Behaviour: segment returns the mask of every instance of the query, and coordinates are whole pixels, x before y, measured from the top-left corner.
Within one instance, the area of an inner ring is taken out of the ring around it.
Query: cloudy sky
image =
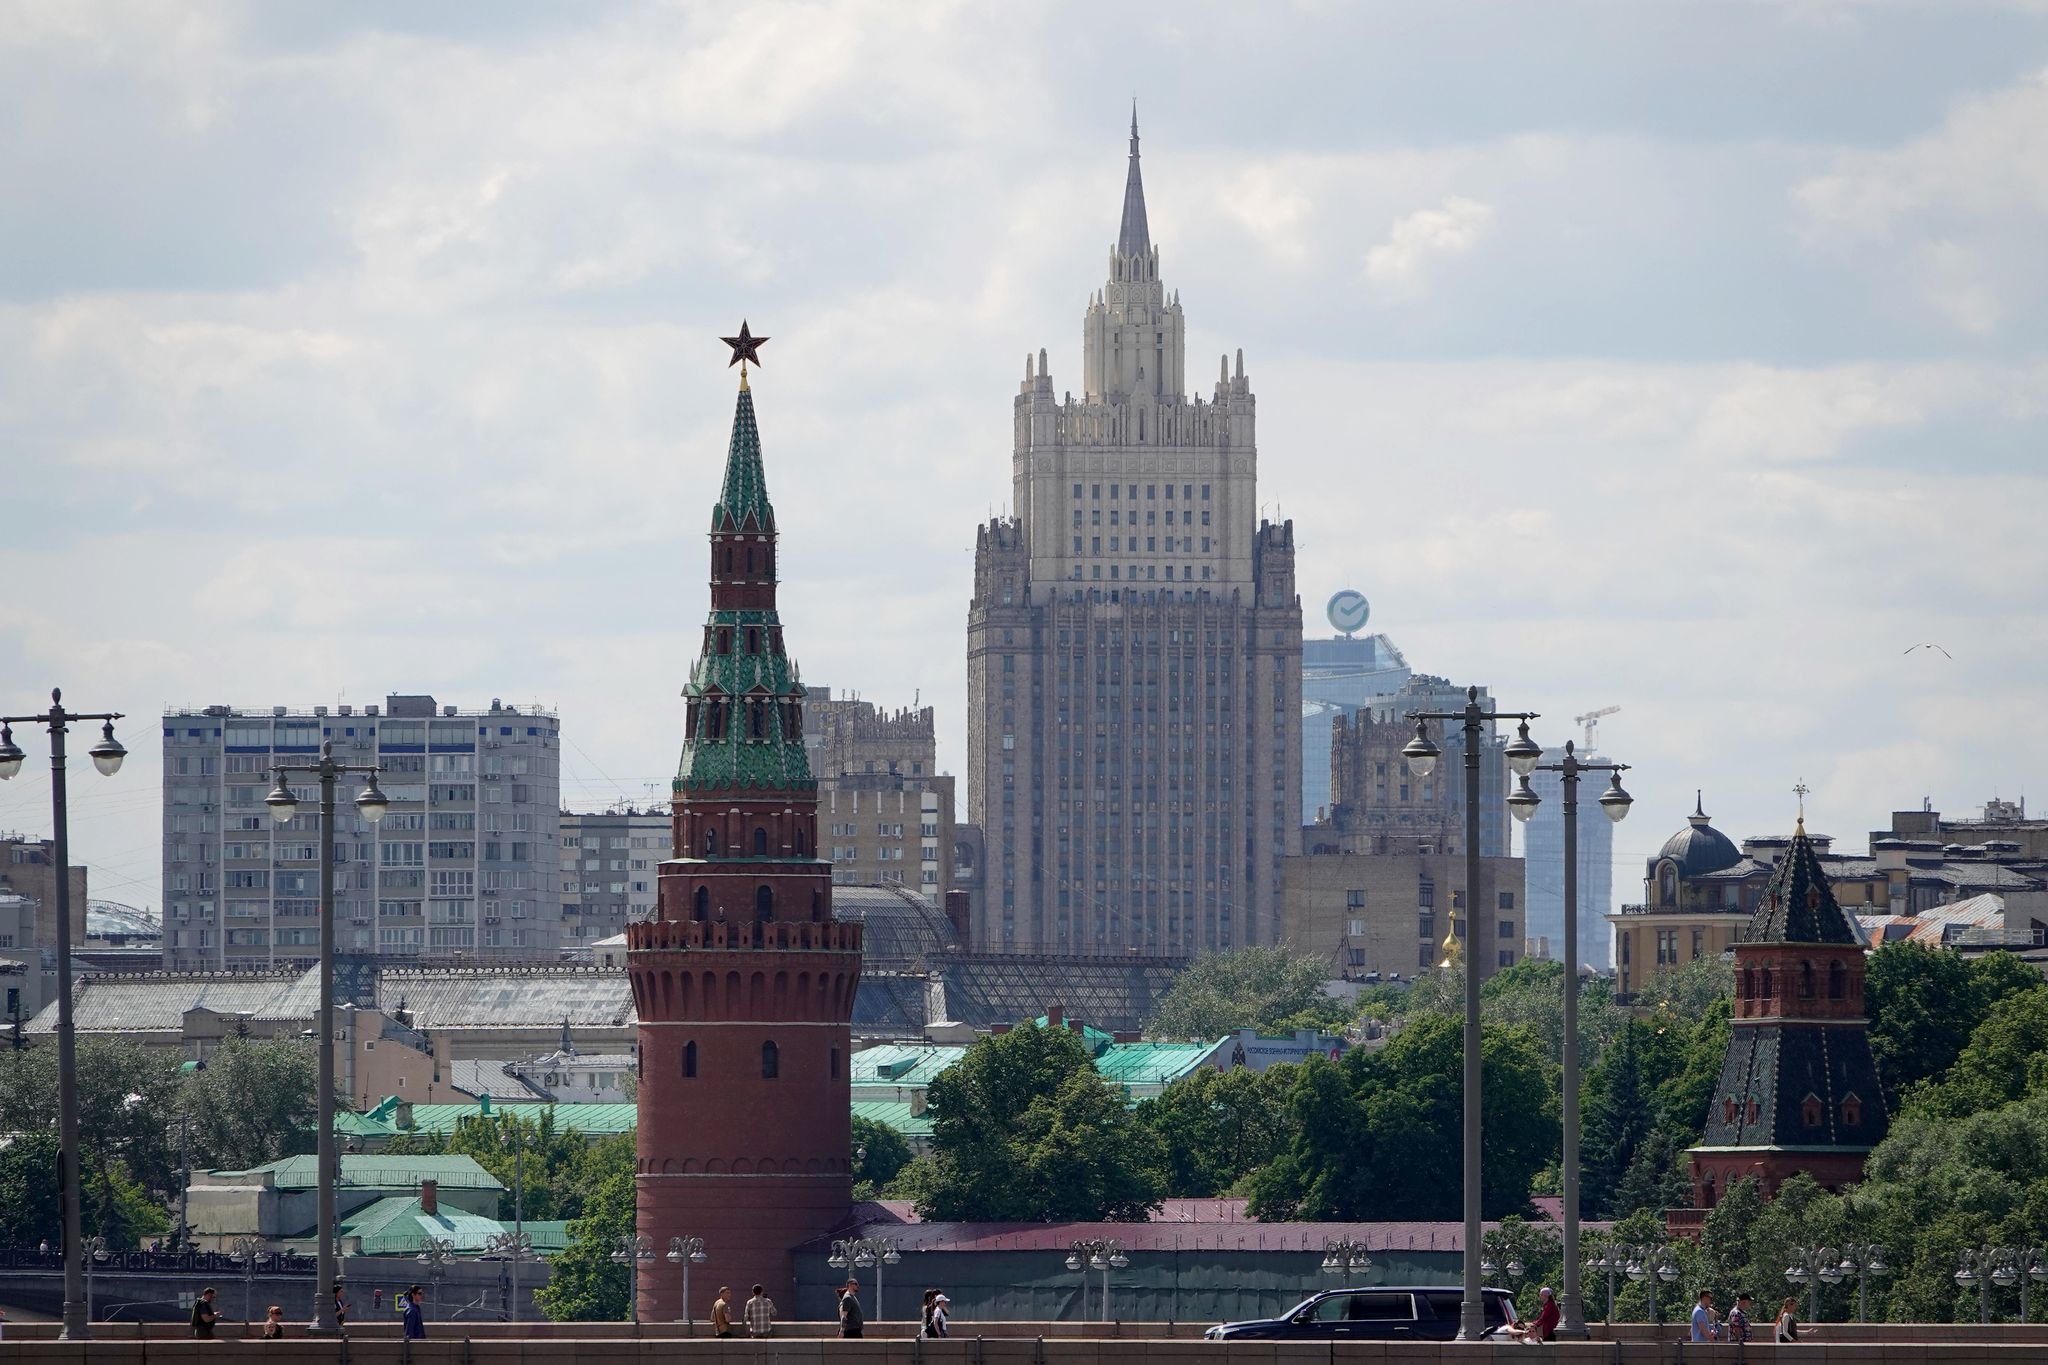
[[[1297,522],[1305,614],[1354,585],[1417,668],[1489,685],[1560,743],[1575,712],[1616,703],[1602,747],[1633,764],[1638,809],[1617,840],[1624,889],[1700,788],[1733,835],[1787,828],[1803,777],[1815,826],[1861,843],[1896,805],[1961,810],[2047,785],[2048,536],[2048,7],[1969,3],[1041,4],[61,4],[0,2],[0,709],[30,709],[56,682],[78,706],[126,710],[134,760],[117,780],[75,780],[73,838],[101,896],[159,904],[157,711],[168,705],[366,702],[403,689],[466,705],[544,700],[564,715],[564,796],[581,807],[646,793],[674,770],[680,684],[705,603],[702,532],[732,406],[720,335],[744,317],[773,338],[756,396],[785,545],[784,619],[808,681],[939,706],[944,761],[959,766],[973,530],[1007,500],[1011,402],[1027,351],[1048,347],[1056,386],[1075,384],[1081,311],[1114,241],[1130,98],[1140,101],[1151,226],[1200,358],[1242,345],[1261,408],[1261,495]],[[0,827],[48,833],[46,772],[0,787]]]

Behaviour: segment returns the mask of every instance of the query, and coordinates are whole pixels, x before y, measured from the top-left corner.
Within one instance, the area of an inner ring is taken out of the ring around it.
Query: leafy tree
[[[180,1088],[177,1108],[186,1125],[190,1156],[195,1168],[248,1169],[286,1156],[313,1152],[317,1145],[318,1059],[314,1044],[296,1039],[256,1040],[232,1036],[222,1041],[202,1069],[187,1074]]]
[[[1451,1219],[1461,1206],[1462,1028],[1456,1020],[1431,1014],[1416,1018],[1377,1053],[1355,1050],[1335,1064],[1313,1059],[1297,1069],[1289,1105],[1293,1134],[1288,1148],[1249,1180],[1253,1212],[1264,1219]],[[1536,1038],[1524,1028],[1490,1027],[1482,1033],[1483,1125],[1482,1181],[1489,1218],[1525,1208],[1532,1178],[1555,1153],[1558,1138],[1553,1076]]]
[[[1168,1197],[1214,1197],[1227,1193],[1239,1181],[1270,1161],[1291,1138],[1287,1094],[1293,1083],[1293,1066],[1276,1066],[1260,1073],[1242,1067],[1220,1071],[1204,1067],[1168,1085],[1161,1094],[1138,1105],[1135,1117],[1157,1139],[1161,1152],[1163,1189]]]
[[[17,1133],[0,1151],[0,1246],[33,1246],[46,1237],[54,1246],[62,1241],[58,1161],[61,1148],[54,1130],[46,1129]]]
[[[1498,1267],[1506,1267],[1512,1262],[1521,1262],[1521,1288],[1517,1296],[1517,1312],[1530,1318],[1540,1311],[1540,1288],[1546,1285],[1557,1286],[1562,1279],[1562,1233],[1555,1225],[1540,1225],[1529,1222],[1517,1215],[1509,1214],[1483,1236],[1482,1249],[1485,1259]]]
[[[1617,1040],[1587,1075],[1582,1098],[1582,1209],[1588,1217],[1606,1217],[1614,1207],[1616,1191],[1647,1138],[1654,1130],[1658,1116],[1653,1104],[1655,1082],[1644,1053],[1654,1035],[1647,1025],[1630,1019],[1618,1032]]]
[[[855,1157],[853,1172],[856,1198],[869,1198],[892,1181],[911,1160],[911,1149],[902,1134],[885,1124],[860,1116],[852,1118],[852,1141]]]
[[[1968,960],[1952,950],[1903,941],[1882,948],[1869,956],[1866,983],[1871,1045],[1888,1095],[1902,1097],[1917,1084],[1937,1080],[1957,1062],[1974,1035],[1997,1006],[2018,995],[2042,989],[2039,973],[2012,954],[1997,951]]]
[[[575,1164],[577,1177],[587,1190],[578,1215],[569,1223],[569,1245],[552,1259],[549,1283],[534,1294],[536,1304],[553,1321],[621,1321],[630,1315],[629,1268],[610,1259],[618,1237],[636,1231],[635,1134],[629,1131],[590,1145]]]
[[[581,1216],[593,1185],[589,1172],[594,1147],[583,1134],[574,1128],[557,1129],[553,1110],[545,1110],[532,1119],[509,1111],[463,1117],[450,1134],[407,1134],[393,1140],[385,1149],[391,1155],[470,1155],[505,1187],[507,1192],[501,1199],[501,1215],[509,1217],[514,1209],[514,1191],[523,1190],[523,1216],[535,1220],[572,1220]]]
[[[1608,1200],[1609,1213],[1661,1213],[1664,1209],[1686,1205],[1691,1197],[1687,1152],[1696,1140],[1695,1134],[1667,1123],[1658,1125],[1639,1146]]]
[[[1636,1007],[1658,1021],[1687,1025],[1701,1017],[1715,1002],[1732,996],[1734,985],[1734,967],[1717,955],[1698,958],[1654,972],[1633,999]]]
[[[1658,1098],[1663,1120],[1694,1137],[1703,1131],[1718,1080],[1724,1066],[1731,1038],[1731,999],[1725,995],[1708,1005],[1684,1033],[1678,1072],[1659,1083]]]
[[[167,1199],[174,1184],[175,1161],[169,1120],[176,1083],[176,1059],[125,1041],[84,1038],[76,1049],[75,1090],[79,1109],[81,1208],[86,1235],[104,1235],[114,1247],[132,1247],[137,1237],[162,1231],[162,1225],[146,1213],[150,1205]],[[54,1131],[57,1126],[57,1052],[53,1046],[0,1053],[0,1133]]]
[[[1337,1027],[1346,1021],[1349,1012],[1326,996],[1322,988],[1331,975],[1328,957],[1280,946],[1252,946],[1206,956],[1182,971],[1160,1002],[1147,1031],[1154,1038],[1209,1042],[1240,1029],[1289,1030],[1299,1027]]]
[[[2005,997],[1991,1008],[1954,1063],[1938,1081],[1923,1083],[1907,1096],[1907,1106],[1953,1120],[1996,1108],[2048,1089],[2048,990],[2034,989]]]
[[[1160,1202],[1157,1142],[1099,1078],[1079,1035],[1069,1030],[1031,1025],[977,1041],[958,1063],[933,1081],[927,1094],[934,1128],[933,1151],[906,1166],[897,1184],[914,1198],[922,1218],[983,1221],[1140,1221]]]

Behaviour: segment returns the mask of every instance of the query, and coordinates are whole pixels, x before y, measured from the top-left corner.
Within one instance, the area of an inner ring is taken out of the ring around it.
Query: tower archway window
[[[709,918],[709,895],[707,887],[699,886],[693,894],[692,913],[693,920],[703,922]]]
[[[1842,1000],[1846,993],[1846,984],[1847,972],[1840,960],[1830,962],[1828,969],[1828,997],[1832,1000]]]
[[[1813,999],[1815,994],[1815,972],[1811,961],[1803,961],[1800,968],[1799,999]]]
[[[771,1040],[763,1043],[761,1051],[761,1070],[763,1079],[776,1079],[779,1075],[779,1049],[776,1043]]]
[[[823,897],[820,891],[812,890],[811,918],[814,923],[822,922],[824,917],[823,912]]]
[[[754,574],[755,566],[755,555],[753,547],[749,546],[746,551],[745,561],[746,569],[746,574],[750,577]]]
[[[756,698],[750,703],[749,712],[750,731],[752,739],[765,739],[766,726],[766,703]]]
[[[730,655],[732,646],[732,635],[730,627],[719,627],[717,631],[717,653],[722,656]]]
[[[774,893],[771,887],[763,885],[757,888],[756,901],[756,918],[758,922],[767,922],[773,919],[775,907]]]
[[[796,856],[801,857],[808,856],[807,837],[802,829],[798,828],[794,835],[794,849]]]
[[[733,551],[730,545],[726,545],[723,552],[723,566],[725,573],[729,575],[733,571],[734,561]]]
[[[761,651],[760,630],[756,627],[747,627],[746,632],[746,640],[745,644],[746,652],[751,655],[758,655]]]
[[[1761,973],[1761,997],[1767,1001],[1773,996],[1774,986],[1773,970],[1766,966]]]
[[[1808,1094],[1802,1102],[1802,1120],[1805,1126],[1811,1128],[1821,1127],[1823,1120],[1823,1107],[1817,1095]]]
[[[756,856],[766,856],[768,849],[768,837],[765,828],[757,826],[753,834],[753,851]]]
[[[704,833],[704,851],[707,856],[715,856],[718,851],[718,835],[715,828],[707,828]]]
[[[695,1078],[698,1074],[698,1049],[697,1044],[694,1040],[685,1043],[682,1053],[681,1064],[681,1074],[683,1078]]]
[[[841,1056],[840,1050],[837,1046],[830,1048],[829,1079],[837,1080],[840,1074]]]

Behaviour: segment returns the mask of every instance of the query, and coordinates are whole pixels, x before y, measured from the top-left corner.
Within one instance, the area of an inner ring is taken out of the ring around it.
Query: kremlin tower
[[[655,1258],[640,1268],[640,1315],[650,1321],[683,1319],[682,1269],[666,1257],[672,1236],[702,1237],[709,1262],[692,1276],[689,1317],[705,1318],[718,1285],[764,1284],[786,1313],[795,1307],[791,1248],[831,1231],[851,1202],[849,1024],[861,967],[861,926],[832,918],[830,864],[816,857],[816,792],[802,740],[804,692],[785,645],[776,605],[776,530],[745,366],[762,343],[744,328],[731,344],[742,374],[723,483],[710,523],[710,610],[685,696],[684,743],[672,795],[672,857],[661,864],[657,917],[627,929],[628,967],[639,1018],[637,1229],[652,1240]]]

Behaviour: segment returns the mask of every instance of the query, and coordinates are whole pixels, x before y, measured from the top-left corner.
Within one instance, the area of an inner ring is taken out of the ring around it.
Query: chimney
[[[420,1200],[422,1213],[429,1216],[438,1216],[437,1180],[424,1178],[420,1183]]]
[[[1053,1004],[1046,1008],[1047,1027],[1055,1029],[1065,1028],[1063,1005]]]

